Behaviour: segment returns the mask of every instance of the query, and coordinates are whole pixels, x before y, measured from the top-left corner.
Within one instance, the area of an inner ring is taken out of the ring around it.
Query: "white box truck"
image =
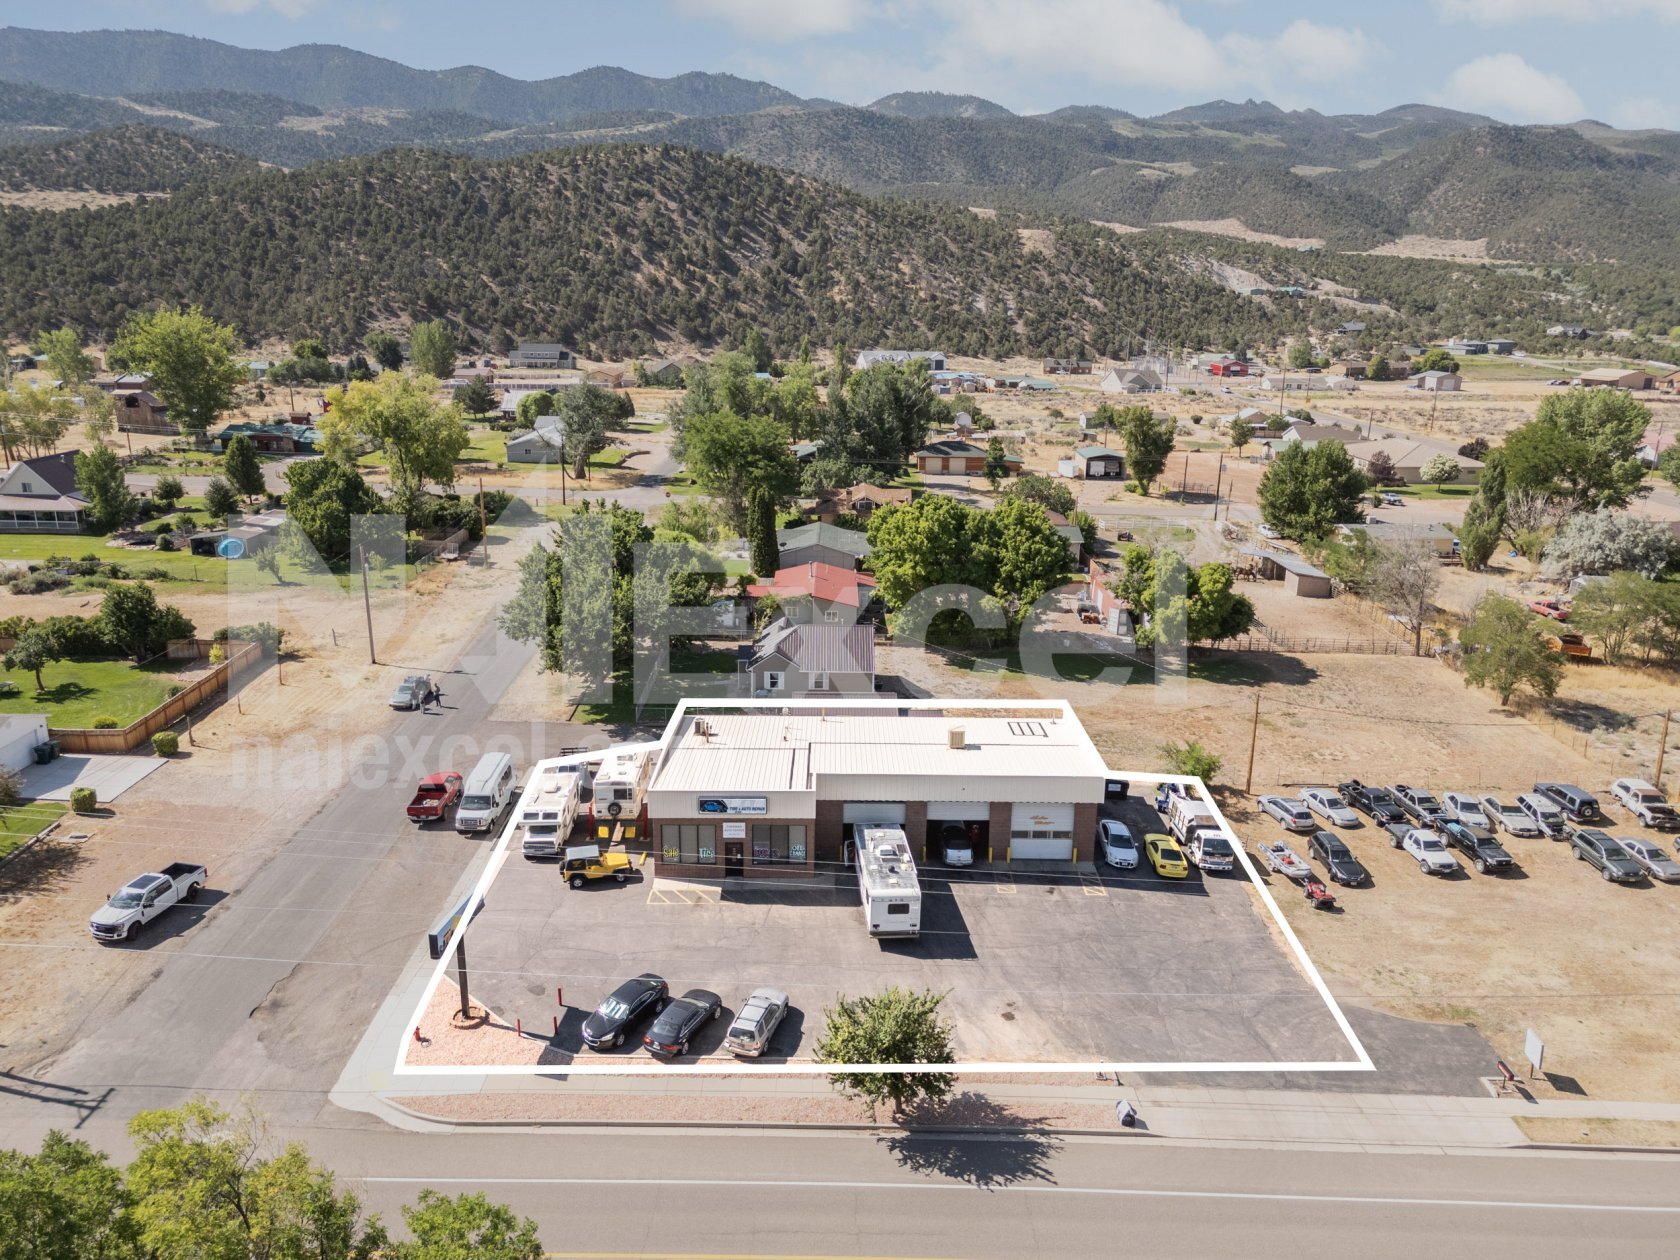
[[[921,891],[909,843],[902,828],[892,825],[854,824],[854,849],[858,873],[860,900],[871,936],[880,937],[916,937],[920,933]]]
[[[1211,807],[1196,797],[1173,795],[1168,800],[1166,820],[1170,831],[1180,843],[1193,863],[1202,871],[1228,872],[1234,868],[1234,854],[1229,835],[1221,828]]]

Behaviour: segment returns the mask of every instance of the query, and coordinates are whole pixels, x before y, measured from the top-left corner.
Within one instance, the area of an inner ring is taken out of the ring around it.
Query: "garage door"
[[[1070,860],[1073,855],[1074,809],[1073,805],[1017,804],[1012,807],[1010,850],[1011,860]]]
[[[905,805],[901,802],[848,802],[843,805],[843,822],[847,824],[858,823],[884,823],[903,826],[906,816]]]
[[[927,817],[930,822],[974,822],[987,823],[990,819],[990,804],[986,802],[929,802],[927,808]]]

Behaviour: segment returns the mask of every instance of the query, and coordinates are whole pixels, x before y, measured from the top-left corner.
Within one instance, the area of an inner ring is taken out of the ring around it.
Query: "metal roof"
[[[778,530],[777,539],[778,549],[782,551],[813,545],[820,545],[845,552],[861,558],[870,554],[871,547],[865,534],[860,531],[847,529],[825,522],[817,522],[798,527]]]
[[[1290,573],[1300,576],[1327,578],[1330,576],[1301,558],[1289,552],[1274,552],[1250,548],[1242,548],[1242,554],[1270,561]]]

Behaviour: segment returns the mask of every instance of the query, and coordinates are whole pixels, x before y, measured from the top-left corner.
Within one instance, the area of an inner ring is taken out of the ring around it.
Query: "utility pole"
[[[1258,720],[1260,708],[1260,694],[1257,688],[1254,697],[1254,705],[1251,726],[1251,739],[1248,757],[1245,785],[1245,794],[1252,792],[1252,777],[1257,740]]]
[[[1653,786],[1660,788],[1664,765],[1667,738],[1671,714],[1671,710],[1665,710],[1663,716],[1663,722],[1660,736],[1658,753],[1653,778]]]
[[[1216,472],[1216,480],[1213,497],[1213,519],[1217,521],[1218,517],[1224,456],[1223,450],[1221,451]]]
[[[484,493],[484,485],[482,475],[478,477],[479,487],[479,502],[481,522],[481,539],[484,550],[486,567],[490,566],[490,554],[488,548],[488,535],[487,516]]]
[[[374,639],[374,633],[371,612],[371,600],[369,588],[368,563],[364,546],[359,548],[364,594],[364,605],[368,635],[370,664],[377,664]]]

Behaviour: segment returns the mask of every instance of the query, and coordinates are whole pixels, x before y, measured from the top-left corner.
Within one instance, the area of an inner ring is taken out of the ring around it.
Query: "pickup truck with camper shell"
[[[1168,803],[1167,820],[1169,830],[1188,854],[1191,862],[1204,872],[1216,871],[1227,872],[1233,869],[1235,858],[1229,836],[1219,824],[1212,809],[1197,797],[1175,796]]]

